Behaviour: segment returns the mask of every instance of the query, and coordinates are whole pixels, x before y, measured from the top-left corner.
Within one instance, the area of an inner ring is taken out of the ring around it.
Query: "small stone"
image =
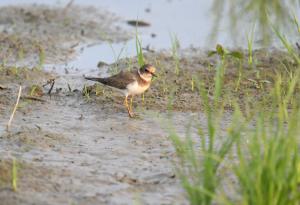
[[[115,176],[117,180],[118,181],[123,181],[126,176],[126,174],[122,172],[117,172],[116,174],[115,172]]]

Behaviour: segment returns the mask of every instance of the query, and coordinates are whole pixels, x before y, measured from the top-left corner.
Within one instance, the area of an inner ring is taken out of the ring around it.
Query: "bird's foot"
[[[130,118],[134,118],[135,116],[135,114],[131,111],[128,110],[128,114]]]
[[[141,116],[137,114],[132,113],[130,114],[129,115],[130,119],[142,119],[142,117]]]

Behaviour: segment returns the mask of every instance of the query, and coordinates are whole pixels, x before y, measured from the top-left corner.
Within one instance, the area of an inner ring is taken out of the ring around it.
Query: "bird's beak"
[[[157,77],[157,75],[153,73],[152,74],[151,72],[152,76]]]
[[[157,75],[153,72],[152,72],[147,69],[146,71],[152,75],[152,76],[157,77]]]

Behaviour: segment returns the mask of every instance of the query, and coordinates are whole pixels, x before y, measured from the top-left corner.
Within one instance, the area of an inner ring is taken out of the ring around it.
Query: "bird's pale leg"
[[[129,116],[129,117],[133,117],[133,113],[132,113],[130,108],[128,104],[128,96],[126,96],[124,102],[124,104],[127,109]]]
[[[133,94],[130,99],[130,109],[132,113],[133,98]]]
[[[131,116],[135,115],[133,111],[132,112],[133,99],[133,94],[130,99],[130,104],[129,109],[130,107],[130,113],[133,115]]]

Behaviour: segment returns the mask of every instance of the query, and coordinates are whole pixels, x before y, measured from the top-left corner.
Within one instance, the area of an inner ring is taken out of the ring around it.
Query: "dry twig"
[[[27,96],[23,96],[20,98],[25,99],[33,100],[41,102],[46,102],[46,100],[36,97],[32,96],[29,96],[25,95]]]
[[[70,0],[68,4],[67,4],[63,10],[63,14],[66,15],[67,10],[73,5],[74,1],[75,0]]]
[[[17,109],[21,95],[22,91],[22,86],[20,86],[19,89],[19,91],[16,103],[12,113],[8,122],[7,127],[7,131],[9,131],[11,124],[12,121],[15,113]]]

